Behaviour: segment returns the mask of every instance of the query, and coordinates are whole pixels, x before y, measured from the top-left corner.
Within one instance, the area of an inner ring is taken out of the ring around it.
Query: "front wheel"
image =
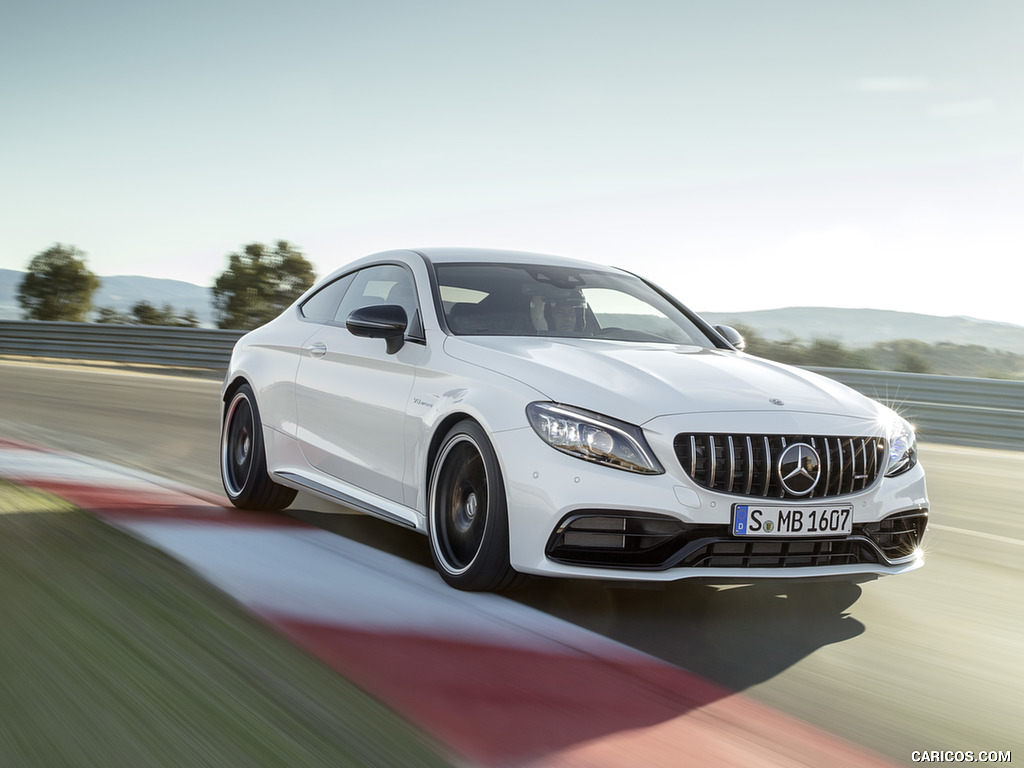
[[[261,511],[278,511],[288,506],[295,499],[296,491],[273,482],[267,473],[266,456],[259,413],[253,392],[249,384],[243,384],[233,395],[226,409],[221,436],[220,463],[222,482],[227,495],[232,504],[238,508]]]
[[[465,420],[454,426],[443,439],[429,482],[428,521],[432,557],[439,574],[450,586],[469,591],[496,591],[509,588],[518,581],[518,573],[510,566],[507,502],[502,478],[496,455],[483,429],[476,422]]]

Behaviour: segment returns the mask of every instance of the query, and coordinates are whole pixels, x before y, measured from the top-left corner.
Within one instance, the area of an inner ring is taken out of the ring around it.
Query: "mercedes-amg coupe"
[[[382,252],[340,269],[309,290],[277,318],[237,341],[224,384],[220,468],[228,499],[241,509],[276,510],[289,506],[298,490],[424,533],[441,578],[462,590],[499,590],[526,574],[616,580],[668,581],[695,577],[714,583],[783,578],[862,580],[919,568],[929,505],[912,426],[890,409],[824,376],[748,355],[736,330],[711,326],[665,291],[628,271],[534,253],[439,248]]]

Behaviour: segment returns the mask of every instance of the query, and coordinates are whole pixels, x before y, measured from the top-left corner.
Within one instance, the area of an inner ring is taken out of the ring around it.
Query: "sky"
[[[180,0],[176,3],[38,0],[5,8],[0,26],[0,268],[19,269],[55,243],[75,245],[97,275],[147,275],[209,285],[246,243],[287,240],[302,250],[322,276],[362,255],[395,248],[450,245],[508,248],[564,255],[627,268],[655,281],[698,311],[732,312],[793,306],[866,307],[1024,324],[1020,263],[1024,253],[1024,6],[1019,0],[861,0],[687,0],[347,1]]]

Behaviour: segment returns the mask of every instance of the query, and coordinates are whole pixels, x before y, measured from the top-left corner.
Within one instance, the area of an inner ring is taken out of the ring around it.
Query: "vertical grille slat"
[[[825,495],[827,496],[831,494],[833,471],[834,458],[833,457],[832,442],[831,438],[825,438],[826,454],[826,470]]]
[[[749,495],[751,490],[753,479],[754,469],[753,445],[751,436],[747,435],[746,438],[747,462],[746,469],[746,480],[744,492],[745,495]]]
[[[839,496],[862,491],[871,486],[878,478],[886,449],[885,440],[880,437],[820,435],[787,435],[687,433],[677,435],[674,442],[675,453],[682,469],[697,484],[710,490],[740,496],[802,500]],[[817,485],[810,494],[799,496],[786,491],[779,479],[776,464],[785,447],[798,443],[809,445],[818,453],[821,474]]]
[[[856,475],[855,479],[859,483],[858,490],[863,489],[864,485],[864,480],[867,475],[867,442],[863,437],[860,441],[861,468],[861,472]]]
[[[712,487],[717,487],[717,453],[715,437],[714,435],[709,435],[708,438],[709,446],[710,468],[709,476]]]
[[[730,434],[727,439],[729,459],[728,479],[726,486],[730,493],[735,492],[734,486],[736,473],[736,467],[735,446],[733,438]]]
[[[848,445],[850,456],[850,464],[849,468],[845,474],[845,478],[848,478],[849,484],[848,492],[852,493],[854,489],[856,469],[856,449],[854,441],[852,438],[848,438]]]
[[[838,478],[836,495],[842,494],[843,478],[845,467],[845,458],[843,448],[843,438],[836,438],[837,442],[838,466]]]
[[[876,472],[877,462],[877,453],[873,450],[868,450],[866,454],[868,458],[868,463],[865,470],[865,474],[870,477]],[[869,444],[870,447],[875,441]],[[865,485],[867,481],[865,478]]]

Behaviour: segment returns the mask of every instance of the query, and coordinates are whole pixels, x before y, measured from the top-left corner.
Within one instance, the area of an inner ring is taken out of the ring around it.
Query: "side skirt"
[[[386,508],[366,497],[370,495],[356,489],[344,490],[292,471],[279,471],[271,474],[282,483],[298,490],[306,491],[329,502],[341,505],[423,533],[423,529],[419,522],[419,516],[415,511],[396,504],[390,504]]]

